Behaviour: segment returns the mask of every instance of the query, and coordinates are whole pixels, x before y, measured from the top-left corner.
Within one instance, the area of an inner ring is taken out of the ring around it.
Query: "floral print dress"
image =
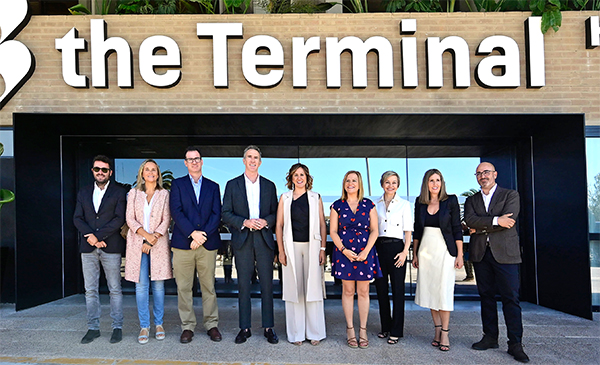
[[[350,208],[347,201],[339,199],[332,204],[331,208],[337,212],[338,216],[338,234],[345,248],[350,249],[358,255],[367,245],[370,232],[370,211],[376,206],[373,202],[366,198],[359,202],[355,214]],[[364,281],[368,281],[382,276],[380,271],[380,267],[375,247],[373,246],[366,260],[362,262],[351,262],[336,246],[332,256],[334,277],[343,280]]]

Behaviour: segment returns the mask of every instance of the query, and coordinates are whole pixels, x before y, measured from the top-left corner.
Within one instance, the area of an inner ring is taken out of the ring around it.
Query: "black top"
[[[425,219],[424,226],[427,227],[434,227],[438,228],[440,227],[439,210],[434,214],[432,215],[427,212]]]
[[[293,241],[298,242],[309,242],[309,209],[308,196],[306,192],[296,199],[292,201],[291,206],[291,219],[292,225]]]

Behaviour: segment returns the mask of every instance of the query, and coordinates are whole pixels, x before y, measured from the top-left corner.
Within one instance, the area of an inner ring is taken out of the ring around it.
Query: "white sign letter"
[[[91,52],[92,74],[92,86],[98,88],[108,88],[107,62],[108,57],[115,51],[117,54],[117,82],[119,87],[124,88],[129,88],[133,87],[132,56],[131,48],[126,40],[120,37],[113,37],[106,39],[107,34],[105,21],[102,19],[90,19],[91,37]]]
[[[586,49],[591,49],[600,46],[600,16],[590,16],[586,21]]]
[[[470,85],[470,73],[469,48],[467,43],[463,38],[456,36],[449,36],[440,41],[440,37],[428,37],[426,41],[427,73],[428,79],[428,88],[441,88],[443,85],[443,53],[447,51],[453,55],[453,68],[454,88],[468,88]]]
[[[64,81],[69,85],[76,88],[86,88],[89,86],[87,77],[83,75],[79,75],[79,58],[78,60],[79,51],[83,50],[87,50],[87,41],[83,38],[78,38],[78,31],[76,28],[72,28],[62,39],[55,39],[55,48],[61,52],[62,52],[62,73]]]
[[[389,88],[393,87],[393,52],[391,44],[386,38],[379,36],[374,36],[369,38],[364,42],[359,38],[352,36],[348,36],[339,41],[337,37],[326,37],[327,88],[341,88],[340,62],[341,53],[348,50],[352,53],[353,77],[353,88],[365,88],[367,85],[367,53],[373,50],[378,54],[378,58],[379,88]]]
[[[139,55],[140,76],[149,84],[156,87],[173,87],[181,80],[181,70],[168,70],[163,74],[157,74],[154,67],[181,67],[181,57],[180,50],[176,42],[171,38],[164,36],[156,35],[158,36],[152,36],[144,40],[140,46]],[[158,49],[164,49],[167,53],[163,55],[155,54]]]
[[[478,55],[488,55],[495,49],[499,50],[501,55],[488,56],[480,61],[476,68],[475,76],[477,83],[484,87],[499,88],[515,88],[520,86],[520,72],[519,49],[518,45],[515,40],[509,37],[499,35],[485,38],[479,45],[477,52]],[[493,72],[493,68],[502,68],[502,75],[495,76]]]
[[[402,70],[403,88],[416,88],[418,85],[417,52],[417,37],[404,37],[401,41]],[[405,19],[401,21],[400,28],[401,26],[400,34],[414,34],[417,29],[416,19]]]
[[[244,76],[249,83],[258,87],[269,87],[276,86],[282,80],[283,74],[283,70],[271,70],[265,74],[261,74],[257,72],[257,66],[264,67],[271,67],[282,68],[284,64],[284,59],[283,48],[281,44],[276,38],[265,35],[258,35],[250,38],[246,41],[242,49],[242,68]],[[257,51],[266,48],[271,53],[267,55],[263,54],[257,54]]]
[[[544,36],[541,30],[541,17],[529,17],[525,22],[525,26],[526,30],[525,34],[526,38],[527,78],[527,86],[530,88],[537,88],[545,86],[545,66],[544,43]]]
[[[293,58],[292,62],[293,76],[293,88],[307,88],[307,58],[310,53],[320,50],[320,37],[311,37],[305,43],[303,37],[293,37],[292,41],[293,47],[292,45]]]
[[[233,37],[231,36],[241,37],[243,34],[242,23],[197,23],[197,37],[213,37],[213,61],[214,87],[228,87],[228,67],[227,44],[227,37]]]

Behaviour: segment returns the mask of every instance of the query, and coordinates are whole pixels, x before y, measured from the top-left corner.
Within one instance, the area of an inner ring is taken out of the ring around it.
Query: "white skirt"
[[[455,265],[455,258],[449,254],[445,241],[440,228],[432,227],[425,227],[421,241],[418,250],[418,267],[415,303],[419,306],[435,310],[453,311],[455,276],[454,263]]]

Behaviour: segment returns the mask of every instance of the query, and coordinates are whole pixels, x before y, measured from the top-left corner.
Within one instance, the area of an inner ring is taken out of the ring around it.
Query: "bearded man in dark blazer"
[[[110,295],[110,304],[113,332],[110,339],[111,343],[121,342],[123,319],[121,279],[121,258],[125,248],[125,241],[120,232],[125,220],[127,190],[116,182],[111,182],[112,171],[109,159],[104,155],[94,157],[92,171],[95,182],[82,188],[77,195],[77,201],[73,221],[79,233],[79,245],[81,256],[84,281],[87,313],[88,331],[80,342],[84,344],[92,342],[95,338],[100,337],[99,322],[101,311],[99,292],[100,265],[104,271]]]
[[[275,243],[273,237],[273,230],[276,224],[277,202],[276,188],[274,183],[258,174],[258,169],[261,164],[261,153],[258,147],[251,145],[244,150],[243,161],[246,170],[242,175],[229,181],[226,186],[223,199],[222,220],[228,226],[231,233],[231,245],[233,250],[238,279],[239,322],[240,330],[234,342],[238,344],[245,342],[251,335],[251,300],[250,293],[252,277],[256,266],[261,288],[262,325],[264,329],[264,335],[270,343],[278,343],[278,338],[273,329],[274,324],[273,303],[273,267]]]
[[[498,316],[495,296],[498,291],[502,300],[504,314],[508,337],[508,353],[521,362],[528,362],[529,358],[523,350],[522,343],[523,328],[519,294],[520,281],[519,274],[519,265],[521,261],[521,253],[518,234],[515,225],[520,209],[520,199],[517,191],[500,187],[495,183],[498,173],[492,163],[484,162],[478,165],[475,175],[482,190],[466,199],[464,211],[466,224],[471,228],[470,249],[470,259],[474,264],[478,289],[481,300],[481,313],[484,335],[482,340],[472,345],[474,350],[485,350],[489,348],[498,348]]]

